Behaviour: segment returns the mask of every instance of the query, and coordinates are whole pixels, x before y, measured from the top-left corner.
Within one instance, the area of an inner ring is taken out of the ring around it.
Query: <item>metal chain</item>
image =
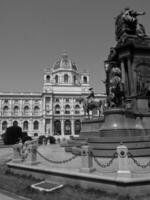
[[[111,161],[106,162],[108,163],[102,164],[100,163],[98,159],[94,156],[92,152],[91,153],[91,154],[94,159],[94,160],[97,164],[98,165],[103,168],[109,167],[113,162],[117,155],[117,152],[115,152],[110,160]]]
[[[39,156],[40,156],[47,161],[54,164],[63,164],[69,162],[70,162],[78,156],[79,155],[75,155],[70,158],[69,158],[65,160],[60,161],[56,161],[49,159],[44,156],[38,151],[37,152]]]
[[[137,159],[135,159],[133,155],[129,152],[128,151],[128,155],[138,167],[145,168],[150,166],[150,161],[145,164],[143,164],[139,163]]]

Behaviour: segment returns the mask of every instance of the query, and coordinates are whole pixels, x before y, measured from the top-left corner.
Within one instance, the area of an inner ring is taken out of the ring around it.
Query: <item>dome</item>
[[[63,52],[60,59],[54,63],[53,68],[54,72],[56,70],[65,69],[66,70],[67,69],[77,71],[77,68],[75,62],[72,62],[69,57],[67,53],[65,52]]]

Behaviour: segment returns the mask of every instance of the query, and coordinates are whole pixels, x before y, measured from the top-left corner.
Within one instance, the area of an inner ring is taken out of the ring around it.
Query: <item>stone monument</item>
[[[107,103],[107,107],[104,113],[104,119],[95,121],[91,119],[90,121],[83,121],[83,125],[79,139],[83,139],[82,143],[71,143],[80,147],[84,142],[86,137],[86,141],[93,149],[93,153],[95,156],[110,157],[112,156],[112,151],[115,151],[116,147],[121,143],[125,144],[133,156],[150,156],[150,37],[147,36],[143,25],[139,23],[137,17],[146,13],[144,12],[137,12],[126,7],[115,19],[116,46],[110,48],[110,52],[107,59],[104,63],[106,75],[105,85],[106,87]],[[74,148],[73,153],[81,152]]]
[[[105,64],[106,80],[107,108],[104,114],[105,117],[104,122],[100,128],[99,133],[99,137],[90,139],[88,141],[95,150],[95,155],[102,156],[111,156],[111,152],[115,149],[119,142],[123,143],[127,146],[134,156],[150,156],[150,83],[150,38],[146,34],[144,26],[138,22],[137,16],[146,14],[143,12],[137,12],[126,7],[116,18],[115,25],[116,40],[117,42],[116,46],[110,48],[110,52],[107,59],[104,64]],[[95,146],[99,148],[94,148]]]

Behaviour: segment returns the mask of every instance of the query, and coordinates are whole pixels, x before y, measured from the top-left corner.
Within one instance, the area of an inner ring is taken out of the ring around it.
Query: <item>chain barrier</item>
[[[68,162],[70,162],[74,159],[78,157],[78,155],[75,155],[65,160],[60,161],[56,161],[49,159],[44,156],[38,151],[37,150],[37,154],[44,159],[49,162],[53,164],[64,164]]]
[[[116,159],[117,154],[118,156],[117,152],[114,153],[112,157],[108,162],[104,164],[100,163],[100,161],[94,156],[92,152],[90,153],[91,155],[94,159],[94,160],[97,164],[98,165],[103,168],[109,167],[113,162],[115,158]]]
[[[128,154],[128,155],[138,167],[145,168],[150,166],[150,161],[145,164],[142,164],[136,159],[134,157],[129,151]]]

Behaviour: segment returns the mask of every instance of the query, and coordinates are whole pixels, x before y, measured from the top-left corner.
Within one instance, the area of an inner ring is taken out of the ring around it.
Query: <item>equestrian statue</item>
[[[100,100],[96,101],[95,99],[95,95],[93,89],[94,88],[89,88],[90,93],[89,94],[87,97],[82,97],[78,100],[83,103],[84,115],[86,116],[87,113],[89,119],[90,117],[90,111],[92,111],[92,118],[93,116],[93,110],[95,110],[95,109],[99,111],[99,118],[101,115],[101,111],[102,101]]]

